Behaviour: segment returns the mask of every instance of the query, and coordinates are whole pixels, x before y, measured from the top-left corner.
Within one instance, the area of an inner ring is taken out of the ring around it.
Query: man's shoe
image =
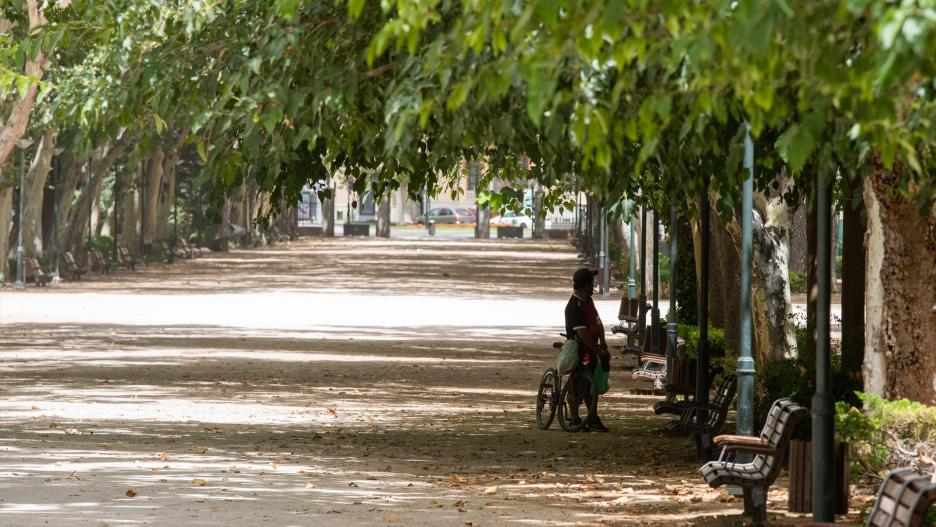
[[[588,425],[588,429],[599,432],[609,432],[608,428],[604,426],[600,419],[596,417],[594,421]]]

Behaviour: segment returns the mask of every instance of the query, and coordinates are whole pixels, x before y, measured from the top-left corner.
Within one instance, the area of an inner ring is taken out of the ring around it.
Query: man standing
[[[594,374],[599,359],[608,360],[610,356],[608,352],[604,334],[604,328],[593,302],[592,297],[594,290],[594,281],[598,271],[580,267],[573,275],[573,293],[566,306],[565,314],[566,333],[569,339],[574,338],[579,341],[580,364],[576,367],[576,371],[587,371]],[[608,431],[599,418],[596,411],[591,422],[586,424],[588,429],[603,432]],[[573,422],[578,420],[578,404],[572,404],[572,411]],[[575,393],[575,397],[578,402],[584,394]]]

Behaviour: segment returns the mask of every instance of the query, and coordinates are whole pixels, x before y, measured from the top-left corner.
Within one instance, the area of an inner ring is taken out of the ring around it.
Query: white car
[[[534,220],[523,212],[515,213],[512,211],[507,211],[499,217],[492,219],[492,223],[514,226],[521,226],[525,229],[531,229],[533,225]],[[545,225],[547,229],[551,228],[551,221],[547,217]]]

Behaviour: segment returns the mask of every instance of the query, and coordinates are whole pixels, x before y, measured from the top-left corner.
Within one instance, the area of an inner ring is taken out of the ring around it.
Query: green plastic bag
[[[569,374],[579,363],[579,344],[576,340],[572,339],[566,341],[563,345],[557,359],[557,366],[556,368],[561,375]]]
[[[600,395],[605,394],[610,389],[609,378],[609,372],[604,369],[601,359],[597,363],[594,376],[597,392]]]

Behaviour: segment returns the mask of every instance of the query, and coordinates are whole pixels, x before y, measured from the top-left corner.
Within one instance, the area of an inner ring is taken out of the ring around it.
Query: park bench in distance
[[[118,254],[122,264],[126,269],[131,270],[135,270],[136,260],[135,258],[125,245],[118,245]]]
[[[188,243],[185,239],[180,237],[178,240],[178,245],[186,254],[188,258],[193,258],[202,256],[202,248],[194,244]]]
[[[679,418],[666,424],[663,430],[665,434],[673,436],[687,436],[693,433],[710,437],[720,432],[725,423],[730,406],[734,398],[737,386],[737,380],[735,375],[727,375],[721,381],[710,403],[704,403],[692,401],[687,403]],[[697,424],[697,414],[702,411],[707,412],[706,419],[701,429]]]
[[[170,255],[176,258],[188,258],[188,257],[184,250],[177,247],[173,249],[168,242],[164,240],[160,240],[158,244],[162,251],[167,263],[170,259]]]
[[[702,476],[710,486],[714,488],[724,485],[736,485],[743,488],[745,513],[752,516],[755,525],[761,525],[766,518],[766,497],[768,488],[777,478],[782,467],[782,458],[797,422],[808,414],[808,410],[785,397],[774,402],[770,410],[765,424],[759,436],[721,435],[715,437],[715,445],[723,447],[718,460],[706,463],[699,469]],[[739,462],[737,456],[754,456],[750,462]]]
[[[876,500],[866,522],[866,527],[927,527],[925,523],[928,511],[936,501],[936,480],[933,475],[926,475],[909,468],[892,470],[886,476],[879,489]],[[831,523],[807,523],[799,527],[822,527],[840,525]]]
[[[66,252],[64,256],[64,261],[67,272],[71,280],[80,280],[82,274],[87,274],[87,267],[78,264],[75,260],[71,252]]]
[[[612,334],[624,334],[627,338],[627,344],[621,348],[621,353],[627,353],[635,348],[637,339],[640,335],[640,328],[639,313],[640,303],[639,299],[631,299],[623,297],[620,304],[618,318],[619,324],[611,328]],[[649,311],[649,304],[646,309]]]
[[[44,271],[36,258],[31,257],[24,259],[24,281],[28,283],[33,281],[37,286],[44,286],[52,281],[52,275],[47,273]]]
[[[90,267],[92,271],[101,274],[109,274],[112,270],[113,266],[109,259],[100,251],[95,249],[89,252]]]
[[[668,396],[665,399],[654,404],[654,412],[658,415],[668,414],[677,415],[682,415],[683,411],[691,404],[695,393],[695,383],[693,382],[688,386],[681,386],[673,383],[667,384],[664,388]],[[711,391],[716,377],[725,371],[721,365],[713,365],[709,367],[708,376],[708,385]],[[679,396],[685,396],[682,400],[678,399]],[[718,391],[715,391],[711,400]]]

